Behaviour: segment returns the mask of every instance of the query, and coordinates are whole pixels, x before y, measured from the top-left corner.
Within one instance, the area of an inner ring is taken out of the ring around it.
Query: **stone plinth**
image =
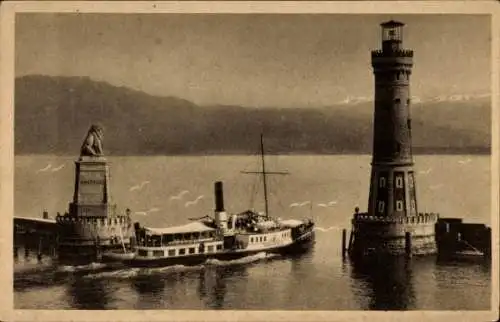
[[[110,249],[121,249],[130,245],[134,236],[134,232],[131,219],[128,215],[117,213],[116,205],[111,202],[109,172],[109,167],[105,158],[101,156],[81,156],[75,163],[75,178],[73,199],[69,206],[69,211],[66,215],[57,217],[56,221],[59,228],[59,247],[60,253],[78,257],[87,252],[94,253]]]
[[[69,207],[70,215],[79,216],[101,216],[105,217],[113,214],[115,207],[110,205],[109,182],[109,169],[105,157],[88,157],[84,156],[75,162],[75,180],[73,200]]]
[[[393,218],[370,216],[367,214],[355,214],[352,220],[353,230],[353,238],[350,250],[349,250],[352,255],[364,256],[373,253],[379,255],[383,254],[394,255],[420,255],[435,254],[437,250],[435,238],[435,225],[438,219],[438,214],[430,213],[421,213],[416,216]],[[406,240],[408,232],[411,239],[409,246]]]

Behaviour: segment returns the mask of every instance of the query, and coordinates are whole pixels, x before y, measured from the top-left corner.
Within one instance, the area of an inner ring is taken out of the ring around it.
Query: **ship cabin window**
[[[182,239],[182,235],[180,234],[174,234],[173,237],[175,241],[180,241]]]
[[[183,239],[185,240],[189,240],[191,236],[191,234],[190,233],[187,233],[183,234]]]
[[[176,254],[176,253],[175,249],[171,249],[169,250],[168,251],[168,256],[175,256]]]
[[[402,211],[403,209],[403,201],[399,200],[397,200],[396,203],[396,210],[398,211]]]
[[[253,237],[250,237],[250,241],[252,244],[254,240]]]
[[[165,234],[167,235],[163,235],[163,240],[162,238],[164,245],[165,243],[169,243],[172,242],[174,240],[174,236],[170,234]]]
[[[222,245],[218,244],[220,245],[217,245],[217,250],[222,250]]]
[[[386,178],[384,177],[380,177],[379,180],[379,186],[380,188],[384,188],[386,185]]]
[[[264,241],[267,241],[267,237],[265,235],[264,237]]]
[[[200,239],[200,235],[201,236],[200,232],[196,232],[192,234],[192,239]]]
[[[153,251],[153,256],[156,257],[160,257],[164,256],[164,251],[162,250],[157,250]]]
[[[185,250],[186,249],[183,248],[179,249],[179,255],[185,255]]]
[[[207,252],[213,252],[214,250],[214,246],[213,245],[209,245],[207,248]]]
[[[144,257],[148,255],[148,254],[147,250],[143,250],[142,249],[138,250],[138,255],[140,256],[144,256]]]
[[[259,242],[262,242],[262,237],[259,237]]]
[[[189,249],[189,254],[194,254],[195,253],[195,249],[196,248],[192,247],[190,248]]]
[[[412,209],[416,209],[416,205],[415,200],[411,200],[411,207]]]

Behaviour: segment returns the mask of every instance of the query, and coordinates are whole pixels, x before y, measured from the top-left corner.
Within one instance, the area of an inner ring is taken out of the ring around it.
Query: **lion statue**
[[[103,154],[102,142],[103,138],[103,130],[101,126],[97,125],[92,125],[90,128],[82,145],[80,156],[102,156]]]

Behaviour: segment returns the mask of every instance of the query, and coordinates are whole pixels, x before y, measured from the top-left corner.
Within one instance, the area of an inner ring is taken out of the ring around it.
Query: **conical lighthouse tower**
[[[351,251],[364,253],[368,252],[409,253],[434,253],[436,249],[434,237],[434,226],[437,220],[438,214],[418,214],[412,152],[410,106],[410,77],[413,65],[413,50],[403,49],[403,23],[392,20],[381,24],[382,38],[381,49],[371,51],[371,59],[375,81],[374,118],[374,129],[369,200],[367,213],[355,213],[353,221],[353,237]]]

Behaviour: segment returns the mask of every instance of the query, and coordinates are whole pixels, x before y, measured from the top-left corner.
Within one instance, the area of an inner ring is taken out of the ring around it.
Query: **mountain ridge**
[[[30,75],[17,78],[15,86],[15,154],[76,154],[90,124],[99,123],[104,126],[104,150],[109,155],[163,155],[242,154],[254,153],[258,147],[258,136],[264,132],[268,154],[371,154],[373,106],[371,101],[361,101],[351,104],[301,108],[297,107],[284,108],[268,107],[255,108],[235,105],[219,105],[201,106],[182,98],[171,96],[156,96],[122,86],[115,86],[103,81],[96,81],[88,77],[74,77]],[[419,102],[412,105],[413,142],[415,153],[488,153],[490,146],[491,129],[489,97],[471,98],[462,100]]]

